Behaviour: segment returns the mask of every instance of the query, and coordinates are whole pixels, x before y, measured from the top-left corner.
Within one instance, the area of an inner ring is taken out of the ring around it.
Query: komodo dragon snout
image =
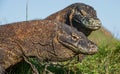
[[[85,16],[84,18],[84,16],[80,16],[80,14],[78,13],[73,16],[74,26],[80,26],[78,25],[77,24],[81,24],[81,26],[89,29],[94,30],[92,31],[99,29],[101,25],[101,23],[99,19],[97,18],[93,18],[89,16]],[[79,31],[79,28],[78,29]],[[75,23],[76,23],[76,24],[75,24]]]
[[[88,39],[82,32],[78,32],[75,28],[71,27],[69,27],[65,25],[66,26],[61,26],[58,32],[58,36],[57,37],[59,38],[57,38],[59,42],[69,48],[74,52],[80,54],[78,53],[88,54],[92,54],[96,53],[98,49],[96,44],[89,40]]]

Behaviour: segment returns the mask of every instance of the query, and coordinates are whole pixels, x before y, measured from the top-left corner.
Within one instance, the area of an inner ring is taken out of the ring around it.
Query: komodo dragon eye
[[[76,41],[81,37],[77,37],[79,36],[74,33],[72,33],[72,38],[75,42]]]

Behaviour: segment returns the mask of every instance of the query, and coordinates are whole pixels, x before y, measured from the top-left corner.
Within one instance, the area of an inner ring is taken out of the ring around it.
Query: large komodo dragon
[[[45,18],[45,19],[50,20],[56,20],[58,21],[74,27],[79,31],[82,32],[87,36],[89,36],[91,33],[92,32],[99,29],[101,26],[101,22],[97,16],[96,12],[93,7],[90,6],[83,3],[75,3],[65,8],[64,9],[57,12]],[[81,54],[80,53],[79,58],[78,60],[81,61],[84,57],[85,56]]]
[[[23,56],[30,57],[36,57],[41,61],[60,61],[64,61],[68,60],[77,55],[80,53],[87,54],[92,54],[96,53],[98,49],[96,45],[97,44],[95,44],[86,38],[86,37],[83,33],[79,32],[75,29],[69,26],[62,23],[54,22],[55,21],[41,20],[32,20],[34,21],[21,22],[10,24],[0,26],[0,74],[2,74],[3,71],[13,65],[21,61],[22,60],[24,60]],[[28,25],[29,23],[29,27]]]
[[[90,35],[91,32],[97,30],[101,27],[101,22],[97,16],[96,12],[93,7],[90,6],[83,3],[75,3],[65,8],[64,9],[57,12],[45,18],[45,19],[50,20],[56,20],[60,22],[65,23],[68,25],[75,27],[78,31],[83,32],[86,36]]]

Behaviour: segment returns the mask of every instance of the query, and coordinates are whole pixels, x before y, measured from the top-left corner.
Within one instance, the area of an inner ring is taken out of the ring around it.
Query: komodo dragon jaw
[[[84,17],[78,16],[80,15],[75,15],[73,19],[75,25],[82,24],[80,25],[83,27],[89,29],[95,31],[93,30],[97,30],[101,27],[101,23],[99,19],[97,18]],[[79,27],[78,30],[80,30]],[[77,24],[75,24],[75,23],[76,23]]]
[[[58,34],[57,38],[59,42],[69,48],[74,52],[78,54],[82,53],[83,54],[95,54],[98,50],[97,45],[92,42],[93,41],[88,40],[86,36],[81,32],[76,32],[78,31],[74,28],[70,27],[66,26],[68,27],[65,26],[63,27],[62,27],[58,33]]]

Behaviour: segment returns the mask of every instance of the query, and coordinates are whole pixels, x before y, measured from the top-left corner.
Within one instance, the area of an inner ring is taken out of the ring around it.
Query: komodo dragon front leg
[[[29,61],[29,59],[25,54],[23,50],[25,50],[25,49],[19,42],[14,40],[17,45],[18,43],[19,48],[20,46],[20,51],[22,52],[22,56],[21,56],[24,60],[25,62],[29,64],[31,69],[32,69],[32,74],[39,74],[38,70],[37,70],[33,64]]]

